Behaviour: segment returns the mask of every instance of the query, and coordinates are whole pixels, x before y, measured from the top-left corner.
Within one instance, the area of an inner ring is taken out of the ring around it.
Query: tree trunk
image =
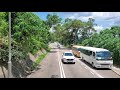
[[[75,28],[75,44],[77,44],[77,30]]]

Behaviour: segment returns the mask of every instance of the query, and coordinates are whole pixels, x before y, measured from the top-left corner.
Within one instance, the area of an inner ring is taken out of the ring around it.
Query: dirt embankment
[[[34,55],[33,55],[30,53],[28,53],[28,55],[26,59],[27,60],[21,60],[14,62],[12,60],[12,74],[14,78],[24,78],[28,75],[32,73],[33,69],[33,64],[36,59],[37,57],[38,59],[38,56],[44,53],[45,53],[47,52],[43,49],[41,50],[40,50]],[[0,78],[7,78],[8,66],[7,62],[0,62]]]

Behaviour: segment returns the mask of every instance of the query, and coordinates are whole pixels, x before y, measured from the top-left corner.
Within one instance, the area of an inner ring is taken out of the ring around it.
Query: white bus
[[[113,62],[110,51],[106,49],[100,48],[89,47],[85,46],[86,47],[82,47],[80,48],[81,54],[81,58],[91,64],[93,67],[98,68],[107,68],[111,69],[111,68],[113,64]]]

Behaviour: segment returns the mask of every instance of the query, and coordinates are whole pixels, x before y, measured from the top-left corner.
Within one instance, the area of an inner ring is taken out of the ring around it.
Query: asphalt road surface
[[[76,58],[76,63],[74,64],[63,64],[61,61],[61,57],[63,52],[66,51],[71,51],[67,49],[62,47],[62,48],[59,49],[55,46],[57,46],[56,43],[53,43],[49,46],[52,48],[51,51],[40,64],[40,69],[36,71],[27,77],[28,78],[120,78],[120,76],[116,74],[116,73],[109,69],[96,69],[92,68],[92,66],[86,62],[78,58]]]

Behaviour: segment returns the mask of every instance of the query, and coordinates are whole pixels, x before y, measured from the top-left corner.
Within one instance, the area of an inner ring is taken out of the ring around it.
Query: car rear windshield
[[[73,56],[73,54],[71,53],[65,53],[65,56]]]

